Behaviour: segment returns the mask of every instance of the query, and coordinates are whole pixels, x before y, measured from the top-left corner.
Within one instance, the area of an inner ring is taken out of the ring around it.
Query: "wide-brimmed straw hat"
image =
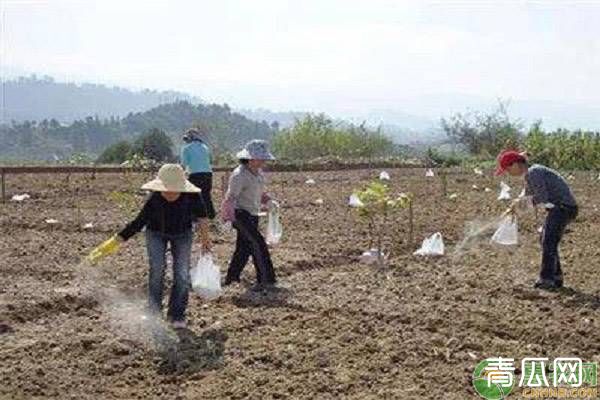
[[[263,140],[253,140],[246,144],[244,149],[237,153],[236,157],[241,160],[275,160],[275,158],[269,150],[267,142]]]
[[[192,193],[199,193],[201,190],[186,179],[185,173],[182,167],[177,164],[165,164],[160,169],[158,173],[157,178],[141,186],[143,190],[149,190],[159,192],[169,192]]]

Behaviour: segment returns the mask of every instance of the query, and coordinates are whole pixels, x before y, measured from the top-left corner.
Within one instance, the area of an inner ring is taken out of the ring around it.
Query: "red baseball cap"
[[[516,162],[526,162],[527,158],[524,154],[519,152],[515,150],[506,150],[501,152],[497,158],[497,167],[494,175],[502,175],[510,166]]]

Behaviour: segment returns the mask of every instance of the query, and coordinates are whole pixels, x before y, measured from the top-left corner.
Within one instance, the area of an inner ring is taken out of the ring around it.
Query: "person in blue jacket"
[[[201,189],[201,197],[203,201],[207,217],[213,220],[216,214],[212,200],[211,194],[212,188],[212,178],[211,151],[206,141],[207,137],[206,131],[199,129],[189,129],[183,136],[184,145],[181,150],[181,163],[188,174],[188,180],[197,187]]]

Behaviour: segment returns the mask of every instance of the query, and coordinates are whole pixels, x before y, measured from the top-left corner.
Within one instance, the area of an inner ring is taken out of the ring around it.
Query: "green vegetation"
[[[102,120],[97,117],[88,117],[82,120],[77,120],[68,125],[64,125],[55,120],[13,122],[9,125],[0,125],[0,159],[5,161],[16,160],[31,161],[40,160],[57,162],[68,160],[74,153],[85,154],[91,158],[95,158],[111,145],[124,141],[134,141],[143,133],[156,129],[164,131],[176,145],[180,144],[181,136],[185,130],[195,125],[202,125],[211,130],[210,141],[216,151],[236,150],[252,138],[270,139],[276,130],[265,122],[258,122],[250,120],[237,113],[231,111],[227,105],[194,105],[185,101],[174,103],[161,105],[145,112],[131,113],[122,119],[112,118]]]
[[[378,130],[371,130],[362,125],[358,126],[337,124],[323,114],[317,115],[307,115],[304,119],[298,120],[292,128],[282,130],[274,137],[272,146],[275,153],[281,160],[311,160],[323,157],[338,157],[348,159],[387,157],[399,155],[399,149],[392,140],[384,135]]]
[[[396,197],[392,196],[390,187],[386,184],[378,180],[375,180],[370,183],[362,190],[355,193],[362,204],[358,209],[358,214],[361,219],[367,220],[369,224],[371,241],[375,240],[377,244],[379,265],[383,265],[383,242],[388,232],[389,225],[389,220],[394,213],[400,210],[408,208],[411,204],[411,197],[407,194],[401,194]]]
[[[539,163],[556,168],[571,170],[578,169],[582,170],[593,169],[600,169],[600,133],[596,132],[582,131],[569,131],[564,129],[560,129],[550,132],[546,132],[541,129],[541,123],[539,122],[532,126],[523,141],[523,147],[530,155],[531,161]]]
[[[449,166],[459,162],[464,165],[483,164],[489,165],[502,149],[510,148],[523,150],[528,153],[531,162],[540,163],[557,169],[576,170],[600,169],[600,133],[580,130],[572,131],[564,129],[558,129],[554,131],[543,131],[541,120],[533,124],[527,133],[523,131],[522,124],[509,118],[506,105],[500,101],[498,108],[490,114],[475,113],[465,114],[457,114],[448,119],[442,119],[441,124],[448,137],[468,151],[468,156],[458,160],[453,159],[452,155],[441,154],[434,150],[429,150],[427,154],[429,160],[438,165]]]

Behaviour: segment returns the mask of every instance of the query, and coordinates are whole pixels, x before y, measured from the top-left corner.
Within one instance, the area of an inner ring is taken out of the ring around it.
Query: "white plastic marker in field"
[[[484,192],[491,192],[491,189],[487,187],[485,187],[484,190]]]
[[[20,202],[31,198],[29,194],[23,194],[19,195],[16,195],[12,196],[11,200],[13,201]]]
[[[324,200],[321,198],[319,198],[315,200],[314,203],[316,205],[322,205],[324,204]]]
[[[94,225],[92,223],[88,223],[84,225],[83,228],[87,230],[92,229],[93,229]]]
[[[458,198],[458,194],[457,193],[453,193],[449,195],[449,199],[452,200],[456,200]]]
[[[356,194],[352,194],[349,198],[348,205],[351,207],[358,208],[363,206],[364,205],[357,195]]]
[[[191,269],[190,274],[192,289],[203,298],[209,300],[217,298],[221,295],[222,291],[221,286],[221,282],[220,269],[214,262],[211,254],[204,254],[199,259],[196,266]]]
[[[422,246],[418,250],[413,253],[414,255],[433,256],[440,256],[444,255],[445,248],[442,235],[438,232],[423,240]]]
[[[428,177],[434,177],[435,175],[433,170],[432,169],[428,169],[426,172],[425,176]]]
[[[390,176],[388,172],[384,171],[382,171],[379,176],[380,181],[381,180],[385,180],[388,181],[390,180]]]
[[[363,253],[360,257],[360,262],[368,265],[375,264],[379,261],[380,255],[383,260],[387,257],[384,253],[379,253],[381,252],[377,249],[373,248],[368,251],[364,252]]]
[[[498,197],[498,200],[510,200],[511,198],[511,193],[510,195],[511,188],[506,183],[502,181],[500,184],[500,193]]]
[[[491,242],[499,244],[509,246],[518,244],[518,226],[515,218],[509,215],[504,217],[500,223],[498,228],[495,232],[491,239]]]
[[[477,190],[479,190],[479,187],[478,186],[474,184],[473,186],[472,184],[472,189]]]
[[[44,221],[48,224],[58,224],[59,221],[55,219],[47,219]]]
[[[309,185],[313,185],[317,182],[315,180],[311,178],[311,179],[306,180],[305,183],[305,184]]]
[[[474,168],[474,173],[477,175],[483,176],[483,171],[479,168]]]

